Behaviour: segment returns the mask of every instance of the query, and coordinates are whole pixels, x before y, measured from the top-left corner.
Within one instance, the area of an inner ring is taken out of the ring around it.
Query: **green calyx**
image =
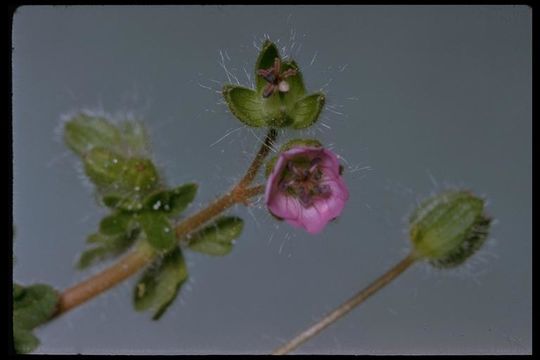
[[[290,127],[294,129],[303,129],[311,126],[316,122],[324,106],[326,96],[322,93],[306,94],[303,78],[298,65],[292,60],[282,60],[275,44],[266,39],[258,56],[255,68],[256,89],[252,89],[230,84],[224,86],[223,95],[231,113],[247,126],[254,127],[268,127],[277,128]]]
[[[413,213],[410,219],[409,235],[415,252],[419,257],[427,260],[434,266],[440,268],[450,268],[455,267],[463,263],[475,253],[486,241],[491,220],[484,212],[485,201],[466,191],[449,191],[423,201]]]

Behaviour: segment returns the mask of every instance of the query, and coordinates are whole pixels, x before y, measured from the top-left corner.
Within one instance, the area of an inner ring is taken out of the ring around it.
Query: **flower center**
[[[289,195],[297,197],[303,207],[306,208],[311,207],[316,199],[323,198],[328,198],[331,194],[331,190],[329,186],[321,183],[323,172],[320,165],[322,161],[321,157],[316,157],[310,160],[308,159],[300,159],[290,160],[287,164],[286,170],[278,185],[279,189]]]

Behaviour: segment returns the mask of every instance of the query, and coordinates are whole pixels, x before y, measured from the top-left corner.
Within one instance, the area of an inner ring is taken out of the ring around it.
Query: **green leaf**
[[[20,354],[24,354],[32,352],[36,348],[38,347],[40,343],[38,338],[34,336],[30,330],[20,328],[14,324],[13,330],[14,342],[14,346],[16,353]]]
[[[256,62],[255,73],[260,69],[267,69],[273,66],[276,57],[280,58],[279,52],[277,48],[274,43],[269,40],[265,40],[262,46]],[[256,74],[256,86],[257,94],[262,94],[263,89],[267,83],[262,76]]]
[[[194,183],[189,183],[170,190],[160,190],[148,196],[144,201],[144,208],[151,211],[163,212],[171,216],[177,215],[184,211],[187,207],[194,199],[197,193],[198,185]]]
[[[15,350],[19,353],[25,353],[30,352],[36,348],[39,344],[39,340],[32,334],[31,330],[40,325],[48,321],[54,314],[56,310],[59,298],[58,294],[52,287],[42,284],[38,284],[26,287],[14,284],[13,291],[13,329]]]
[[[112,256],[110,249],[103,247],[97,247],[86,250],[81,254],[77,263],[77,268],[81,270],[85,269],[94,264],[100,261],[102,261]]]
[[[223,88],[223,95],[232,114],[245,124],[251,127],[261,127],[266,125],[265,113],[262,102],[263,98],[253,90],[244,87],[232,85],[225,85]]]
[[[78,114],[65,124],[64,131],[64,140],[71,149],[80,156],[82,156],[95,147],[114,148],[120,144],[121,138],[120,134],[117,128],[105,119],[100,117],[91,116],[83,114]]]
[[[118,191],[114,192],[109,192],[103,195],[102,200],[104,205],[108,207],[113,209],[117,209],[128,212],[135,212],[141,210],[143,207],[143,199],[145,192],[140,192],[122,193]]]
[[[24,329],[31,329],[47,321],[55,312],[58,300],[58,294],[51,286],[43,284],[38,284],[26,287],[22,291],[18,289],[18,294],[17,298],[14,298],[13,309],[13,314],[14,324]]]
[[[108,207],[115,209],[124,197],[121,194],[117,193],[108,193],[104,195],[103,194],[102,200],[103,204]]]
[[[189,244],[190,249],[210,255],[221,256],[228,254],[232,250],[233,242],[235,239],[239,237],[243,229],[243,220],[237,217],[222,217],[215,222],[196,233],[191,238]]]
[[[91,235],[87,238],[87,243],[93,245],[92,247],[86,250],[81,254],[77,263],[77,268],[81,270],[86,268],[98,262],[115,257],[125,252],[134,242],[138,238],[139,232],[135,229],[128,229],[126,232],[111,236],[106,235],[98,232]]]
[[[293,119],[292,127],[296,129],[301,129],[306,128],[310,126],[316,122],[324,106],[325,100],[324,94],[320,93],[315,93],[310,95],[303,98],[295,103],[293,110],[291,112],[291,116],[294,120]]]
[[[165,214],[147,211],[138,214],[138,219],[142,229],[146,235],[148,243],[155,249],[159,251],[166,251],[171,249],[175,246],[176,242],[174,231],[170,224],[168,219]]]
[[[187,279],[188,275],[187,268],[180,249],[176,247],[146,271],[138,282],[134,289],[134,306],[137,311],[141,311],[150,310],[154,312],[153,319],[158,320],[177,296],[181,285]]]
[[[116,212],[111,215],[104,217],[101,221],[99,226],[100,228],[100,232],[105,235],[116,235],[124,233],[128,231],[128,227],[132,219],[133,215],[123,212]]]

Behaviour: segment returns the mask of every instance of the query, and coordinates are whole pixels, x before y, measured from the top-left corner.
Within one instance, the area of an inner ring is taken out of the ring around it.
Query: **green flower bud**
[[[140,158],[131,158],[127,161],[124,175],[122,179],[122,186],[135,192],[151,190],[158,182],[159,175],[152,161],[148,159]]]
[[[84,156],[88,152],[95,147],[102,147],[113,148],[121,144],[121,137],[120,133],[116,127],[105,119],[82,114],[78,114],[65,124],[64,140],[71,149],[80,156]]]
[[[106,148],[100,147],[93,147],[84,157],[84,167],[86,173],[96,186],[101,187],[108,187],[121,180],[126,164],[126,159],[114,152]]]
[[[419,207],[415,210],[410,219],[410,238],[417,256],[426,259],[434,266],[440,268],[450,268],[455,267],[463,263],[481,247],[487,238],[491,219],[484,213],[485,201],[466,191],[450,191],[430,198],[421,203]]]

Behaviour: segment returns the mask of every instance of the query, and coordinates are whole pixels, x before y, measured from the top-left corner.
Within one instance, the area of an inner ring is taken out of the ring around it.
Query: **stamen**
[[[331,190],[329,185],[325,184],[319,184],[321,185],[316,185],[313,190],[313,192],[317,195],[326,197],[327,196],[331,194]]]

